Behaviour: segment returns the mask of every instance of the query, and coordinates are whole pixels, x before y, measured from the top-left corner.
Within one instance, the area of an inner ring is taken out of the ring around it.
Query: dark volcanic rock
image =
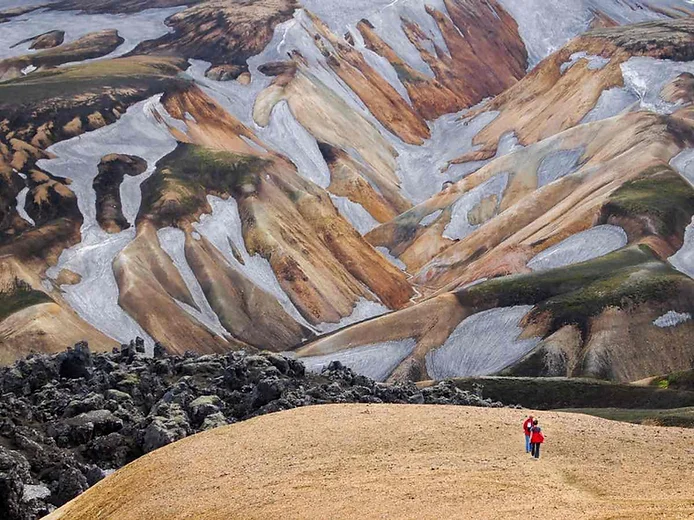
[[[239,2],[205,2],[191,7],[170,17],[167,22],[173,31],[155,40],[146,41],[138,45],[131,54],[143,54],[176,55],[208,61],[212,64],[210,71],[213,77],[221,79],[234,79],[244,72],[248,72],[247,59],[262,52],[271,40],[277,25],[290,19],[298,5],[297,0],[255,0]]]
[[[30,49],[39,50],[53,48],[59,46],[64,42],[65,32],[60,30],[53,30],[21,41],[12,46],[13,48],[26,43],[32,42]]]
[[[139,175],[145,171],[147,167],[146,161],[138,157],[126,155],[113,154],[103,157],[98,167],[99,172],[93,182],[93,186],[96,194],[97,220],[102,228],[109,233],[117,233],[130,227],[122,212],[122,206],[120,194],[121,185],[126,175],[133,176]]]
[[[221,65],[219,66],[210,68],[206,74],[207,77],[216,81],[229,81],[237,79],[242,74],[248,71],[247,67],[238,65]]]
[[[61,0],[50,4],[50,8],[54,10],[79,10],[91,14],[96,14],[107,13],[111,14],[134,13],[140,12],[147,9],[162,8],[196,4],[203,0]]]
[[[84,342],[56,356],[32,356],[0,371],[0,519],[25,520],[38,518],[73,498],[103,478],[108,470],[118,469],[146,453],[196,433],[264,414],[308,405],[334,403],[400,403],[502,406],[445,383],[421,390],[413,384],[394,386],[375,382],[350,370],[338,362],[333,362],[320,374],[308,374],[301,362],[278,354],[266,353],[250,355],[242,352],[208,356],[168,356],[162,346],[151,359],[140,352],[142,341],[135,340],[110,354],[92,354]]]
[[[92,364],[90,351],[87,343],[83,342],[77,344],[74,348],[70,348],[65,352],[58,355],[57,359],[59,366],[59,373],[61,378],[73,379],[84,378],[89,378],[91,365]]]

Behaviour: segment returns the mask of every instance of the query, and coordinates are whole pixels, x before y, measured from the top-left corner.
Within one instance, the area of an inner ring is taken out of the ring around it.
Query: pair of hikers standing
[[[525,436],[526,446],[526,453],[530,453],[534,458],[539,459],[540,455],[540,447],[544,440],[544,436],[537,420],[530,414],[523,423],[523,428]]]

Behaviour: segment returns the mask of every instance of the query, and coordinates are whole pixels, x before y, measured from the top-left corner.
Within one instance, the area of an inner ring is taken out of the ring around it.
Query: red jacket
[[[532,424],[532,419],[526,419],[523,423],[523,428],[525,435],[529,435],[531,434]]]
[[[538,426],[536,426],[532,428],[530,442],[533,443],[542,444],[544,441],[544,436],[541,431],[541,428]]]

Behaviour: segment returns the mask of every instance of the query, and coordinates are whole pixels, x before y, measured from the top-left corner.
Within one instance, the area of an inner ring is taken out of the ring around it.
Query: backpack
[[[544,436],[542,432],[541,427],[537,426],[534,426],[531,431],[532,431],[532,435],[531,439],[536,437],[536,442],[540,443],[544,442]]]

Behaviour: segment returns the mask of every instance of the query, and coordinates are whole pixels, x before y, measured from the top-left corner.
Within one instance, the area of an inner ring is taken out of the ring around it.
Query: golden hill
[[[694,431],[631,425],[579,415],[544,412],[538,413],[547,438],[542,458],[537,462],[524,453],[520,427],[525,410],[436,406],[334,405],[298,409],[266,416],[185,439],[139,459],[49,516],[47,520],[138,519],[243,519],[408,518],[452,518],[503,519],[535,517],[546,519],[592,518],[597,519],[691,518],[694,513]]]

